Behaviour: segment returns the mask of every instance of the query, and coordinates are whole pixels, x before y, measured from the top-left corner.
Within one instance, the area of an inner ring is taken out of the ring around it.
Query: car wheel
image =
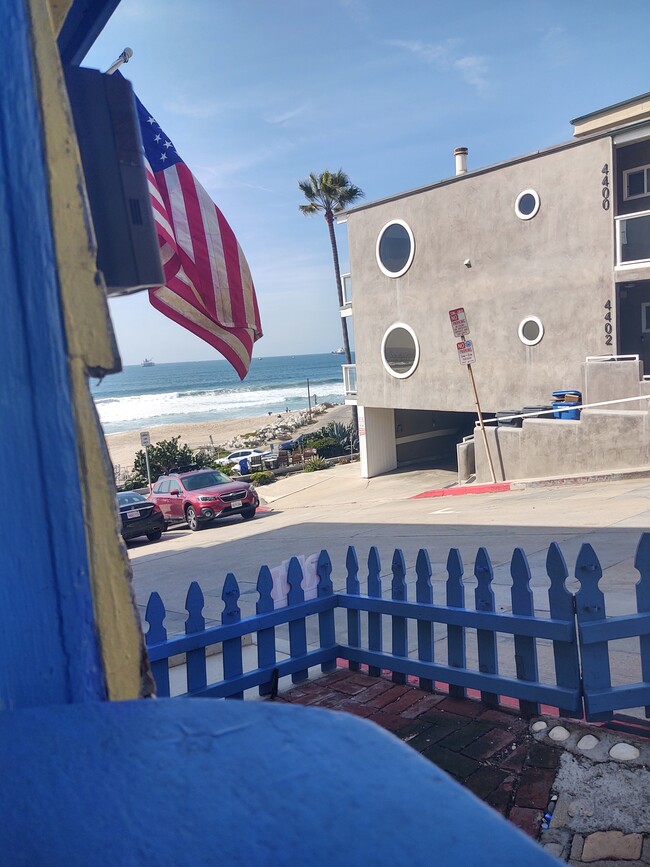
[[[163,526],[163,531],[166,532],[170,529],[169,528],[170,524],[167,522],[165,522]]]
[[[196,512],[192,506],[188,506],[186,510],[186,519],[190,530],[194,532],[201,528],[200,526]]]
[[[146,534],[148,541],[152,542],[160,540],[162,535],[162,530],[157,530]]]
[[[256,507],[252,507],[240,513],[244,521],[250,520],[255,517],[256,511]]]

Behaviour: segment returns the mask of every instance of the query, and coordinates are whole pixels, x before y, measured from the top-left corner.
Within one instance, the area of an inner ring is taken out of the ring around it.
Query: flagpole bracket
[[[114,73],[121,65],[128,63],[133,55],[133,51],[130,47],[126,47],[123,51],[112,65],[107,69],[105,74],[110,75]]]

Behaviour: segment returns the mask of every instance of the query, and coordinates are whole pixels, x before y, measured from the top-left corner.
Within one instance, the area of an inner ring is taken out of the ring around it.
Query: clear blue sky
[[[440,180],[454,173],[453,147],[468,146],[470,169],[484,166],[572,138],[569,119],[650,90],[650,58],[644,42],[650,30],[650,2],[630,0],[622,6],[601,0],[504,0],[451,3],[445,0],[187,0],[123,0],[83,64],[105,70],[128,44],[135,54],[123,73],[229,220],[248,259],[256,286],[265,337],[255,345],[255,356],[327,352],[341,344],[340,324],[326,224],[321,216],[303,217],[297,207],[304,199],[296,184],[310,172],[342,167],[371,201]],[[134,364],[147,355],[159,362],[215,358],[215,351],[150,307],[145,293],[111,302],[111,311],[124,364]],[[344,271],[347,267],[345,226],[337,228]]]

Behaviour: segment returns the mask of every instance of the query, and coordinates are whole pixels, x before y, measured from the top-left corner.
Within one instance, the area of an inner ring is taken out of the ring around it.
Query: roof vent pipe
[[[456,166],[456,176],[462,175],[467,173],[467,161],[468,149],[465,147],[458,147],[454,149],[454,153]]]

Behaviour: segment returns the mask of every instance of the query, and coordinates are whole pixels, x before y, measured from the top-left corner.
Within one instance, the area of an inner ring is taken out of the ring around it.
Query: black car
[[[291,440],[280,443],[278,447],[279,451],[286,451],[291,452],[302,447],[305,436],[301,434]]]
[[[159,507],[137,492],[129,491],[117,493],[117,500],[122,523],[121,532],[122,536],[125,541],[141,536],[146,536],[149,541],[158,541],[161,537],[165,524],[163,515]]]

